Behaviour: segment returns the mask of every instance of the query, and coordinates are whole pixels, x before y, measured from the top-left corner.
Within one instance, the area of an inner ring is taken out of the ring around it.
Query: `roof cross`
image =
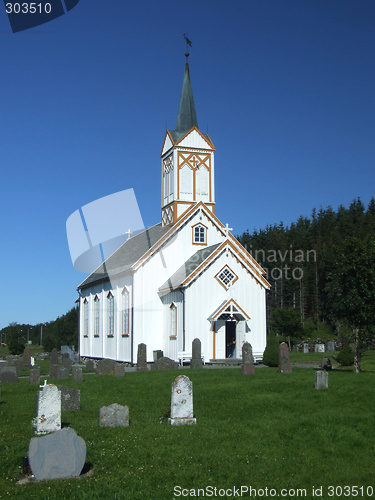
[[[233,230],[233,228],[230,228],[227,222],[226,224],[225,230],[226,234],[226,238],[228,238],[228,235],[229,231]]]
[[[128,235],[127,241],[129,239],[130,239],[132,232],[129,227],[128,231],[127,231],[124,233]]]

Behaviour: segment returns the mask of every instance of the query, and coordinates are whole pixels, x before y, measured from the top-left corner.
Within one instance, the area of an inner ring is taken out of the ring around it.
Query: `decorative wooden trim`
[[[188,137],[194,130],[198,133],[205,142],[214,149],[215,149],[213,144],[210,138],[207,133],[208,138],[203,135],[196,126],[194,126],[188,131],[175,143],[173,144],[176,145],[176,146],[182,143],[184,139]]]

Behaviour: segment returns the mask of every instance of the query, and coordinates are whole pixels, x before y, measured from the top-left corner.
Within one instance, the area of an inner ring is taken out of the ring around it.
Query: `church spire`
[[[176,127],[176,132],[183,133],[188,131],[195,126],[198,128],[197,116],[195,108],[193,95],[188,62],[186,62],[184,75],[181,96],[179,109]]]

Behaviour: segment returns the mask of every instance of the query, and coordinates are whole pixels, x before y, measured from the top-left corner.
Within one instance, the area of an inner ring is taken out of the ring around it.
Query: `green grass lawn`
[[[28,379],[21,379],[18,384],[3,384],[1,388],[0,421],[0,498],[76,499],[154,499],[191,498],[183,488],[198,496],[198,488],[217,487],[217,498],[240,498],[233,494],[233,488],[250,487],[280,493],[281,489],[292,490],[285,498],[296,498],[298,489],[306,489],[306,495],[299,494],[298,498],[348,498],[348,494],[330,495],[329,486],[364,486],[364,495],[359,491],[358,498],[371,498],[366,492],[366,487],[375,485],[374,474],[375,452],[374,419],[375,353],[370,352],[363,359],[364,372],[356,375],[353,371],[335,370],[329,374],[329,390],[316,391],[314,387],[315,374],[312,368],[295,368],[292,374],[279,374],[276,368],[258,368],[255,376],[241,377],[240,368],[191,370],[156,372],[127,373],[124,378],[85,374],[83,383],[73,383],[69,380],[55,383],[81,389],[81,410],[62,413],[62,421],[73,428],[87,443],[87,461],[92,463],[92,476],[79,479],[48,481],[18,485],[23,456],[27,455],[29,441],[35,434],[30,422],[36,415],[37,387],[28,385]],[[193,381],[195,426],[173,427],[159,421],[170,407],[171,384],[175,377],[184,373]],[[99,428],[99,408],[114,402],[128,405],[130,410],[130,428]],[[322,496],[313,495],[312,490],[322,486]],[[223,496],[223,489],[228,490],[229,495]]]

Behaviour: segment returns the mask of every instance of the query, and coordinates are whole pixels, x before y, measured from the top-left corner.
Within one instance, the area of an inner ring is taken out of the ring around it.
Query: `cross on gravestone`
[[[252,347],[250,343],[246,342],[245,342],[242,347],[242,358],[241,371],[242,375],[255,375],[255,369],[252,351]]]
[[[61,429],[61,393],[55,385],[51,384],[47,384],[46,379],[41,391],[38,392],[37,416],[36,421],[36,434],[40,435],[56,431]]]
[[[179,375],[172,384],[171,405],[171,416],[168,421],[172,425],[190,425],[196,423],[196,418],[193,417],[193,396],[192,383],[188,377],[184,375]]]
[[[191,361],[190,366],[193,369],[202,368],[201,344],[201,340],[197,338],[193,340],[192,345],[192,357]]]
[[[289,352],[288,345],[284,342],[279,345],[279,362],[278,371],[281,373],[291,373],[292,371],[292,367],[289,356]]]

